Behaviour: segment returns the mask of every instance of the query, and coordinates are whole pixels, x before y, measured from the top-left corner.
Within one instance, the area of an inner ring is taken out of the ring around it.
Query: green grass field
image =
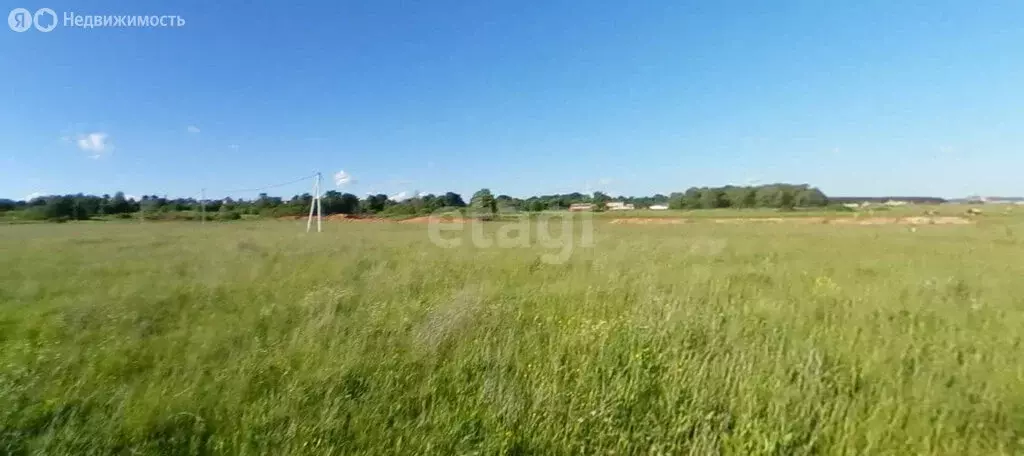
[[[304,222],[170,223],[107,222],[0,226],[0,454],[777,454],[1020,454],[1024,449],[1024,218],[992,217],[970,226],[923,226],[913,233],[901,226],[737,225],[622,226],[596,220],[594,247],[577,247],[565,264],[546,264],[538,259],[556,247],[478,249],[469,243],[446,250],[429,242],[426,225],[383,223],[325,223],[323,233],[304,234]]]

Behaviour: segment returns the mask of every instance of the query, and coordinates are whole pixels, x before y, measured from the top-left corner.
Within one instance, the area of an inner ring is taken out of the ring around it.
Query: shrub
[[[238,220],[242,218],[240,214],[236,212],[232,211],[223,211],[219,212],[217,218],[222,221],[229,221]]]

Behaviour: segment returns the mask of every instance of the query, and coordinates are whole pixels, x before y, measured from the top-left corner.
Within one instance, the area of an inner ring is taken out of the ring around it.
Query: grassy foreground
[[[301,222],[248,222],[228,224],[118,223],[0,226],[0,454],[983,454],[1020,454],[1024,447],[1024,222],[1007,219],[975,226],[925,226],[914,233],[898,226],[750,225],[621,226],[597,223],[594,248],[578,248],[564,265],[539,262],[545,246],[511,249],[463,247],[442,250],[430,242],[424,225],[335,222],[318,235],[305,235]]]

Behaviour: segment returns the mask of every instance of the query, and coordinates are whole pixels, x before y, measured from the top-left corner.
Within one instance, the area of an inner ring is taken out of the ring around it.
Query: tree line
[[[541,195],[522,198],[501,194],[496,196],[487,188],[474,192],[468,204],[459,193],[425,194],[398,200],[383,194],[370,195],[360,198],[353,194],[330,190],[320,197],[323,215],[344,214],[398,217],[425,215],[445,208],[466,209],[487,213],[528,211],[532,212],[565,210],[574,204],[592,204],[595,211],[603,210],[607,202],[615,201],[633,205],[638,209],[664,204],[671,209],[757,208],[793,209],[799,207],[821,207],[829,204],[829,198],[817,188],[806,185],[773,184],[758,186],[693,187],[683,192],[636,197],[613,197],[602,192]],[[0,199],[0,214],[7,218],[30,220],[83,220],[95,218],[127,218],[197,220],[201,217],[220,220],[234,220],[249,216],[270,217],[298,216],[307,214],[314,197],[307,192],[286,199],[262,193],[251,199],[213,199],[201,201],[193,198],[169,198],[152,195],[129,199],[122,191],[111,195],[68,194],[44,196],[25,201]]]

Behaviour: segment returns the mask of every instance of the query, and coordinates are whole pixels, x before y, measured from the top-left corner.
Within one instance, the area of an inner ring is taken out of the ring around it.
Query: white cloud
[[[416,195],[419,197],[424,197],[428,195],[430,193],[426,192],[420,192]]]
[[[344,171],[345,170],[341,170],[334,174],[334,181],[336,185],[340,187],[348,184],[352,182],[352,176]]]
[[[91,153],[89,158],[97,159],[109,153],[113,149],[112,144],[108,141],[109,135],[103,132],[95,132],[84,135],[81,135],[77,138],[76,143],[77,147],[82,150]]]
[[[239,149],[239,145],[235,144],[232,144],[228,146],[228,147],[233,150],[237,150]]]
[[[193,125],[190,125],[186,128],[187,132],[195,134],[196,133],[200,133],[201,130],[197,127]]]
[[[140,201],[141,199],[141,198],[135,195],[125,194],[125,199],[128,200],[133,200]]]
[[[598,181],[598,185],[602,186],[606,186],[612,183],[613,181],[612,179],[608,178],[600,178]]]
[[[25,197],[24,201],[30,201],[37,198],[48,195],[48,193],[42,192],[33,192]]]
[[[389,196],[389,199],[398,202],[403,201],[410,198],[409,194],[407,192],[403,191],[393,195]]]

